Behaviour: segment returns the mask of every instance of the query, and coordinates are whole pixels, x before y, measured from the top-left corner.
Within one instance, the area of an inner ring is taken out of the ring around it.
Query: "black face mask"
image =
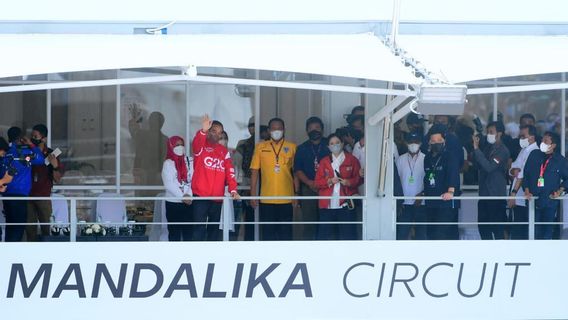
[[[317,130],[313,130],[308,133],[308,135],[309,139],[313,141],[317,141],[317,140],[321,139],[322,135],[323,134],[319,131]]]
[[[31,139],[30,139],[33,144],[37,146],[41,144],[42,142],[42,140],[41,139],[37,139],[33,138]]]
[[[445,144],[443,143],[435,143],[430,145],[430,148],[433,153],[439,153],[444,150]]]

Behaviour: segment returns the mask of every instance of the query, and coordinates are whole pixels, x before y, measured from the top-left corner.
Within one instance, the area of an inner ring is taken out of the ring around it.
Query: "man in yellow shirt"
[[[269,129],[271,140],[260,142],[256,145],[250,168],[251,168],[251,196],[257,196],[258,177],[261,176],[261,188],[260,193],[261,197],[282,196],[293,196],[295,192],[293,175],[294,159],[296,151],[296,145],[284,139],[285,125],[283,120],[279,118],[274,118],[269,121]],[[260,222],[279,222],[284,223],[291,222],[293,217],[293,208],[296,204],[296,200],[264,199],[260,201]],[[261,226],[263,240],[292,240],[292,224],[280,224],[274,225],[266,224]],[[255,208],[258,204],[257,200],[252,200],[251,205]]]

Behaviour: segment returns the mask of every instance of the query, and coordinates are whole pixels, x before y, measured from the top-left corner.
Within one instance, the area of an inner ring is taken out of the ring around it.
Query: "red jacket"
[[[340,196],[350,196],[358,193],[357,187],[361,184],[361,179],[359,174],[360,168],[359,161],[354,156],[349,153],[345,152],[345,159],[341,165],[339,172],[342,179],[349,181],[349,186],[340,186]],[[333,192],[333,186],[328,186],[328,179],[333,178],[334,176],[330,155],[325,157],[320,161],[318,170],[316,171],[315,184],[319,191],[319,196],[332,196]],[[319,199],[319,208],[326,209],[329,207],[330,199]],[[347,200],[343,199],[340,199],[340,204],[343,204]]]
[[[214,196],[224,196],[225,185],[228,185],[229,192],[237,191],[237,183],[235,179],[235,171],[231,161],[230,154],[226,148],[220,144],[211,145],[206,138],[206,134],[199,130],[196,134],[192,143],[192,147],[194,155],[194,170],[192,180],[192,190],[193,194],[205,197]]]

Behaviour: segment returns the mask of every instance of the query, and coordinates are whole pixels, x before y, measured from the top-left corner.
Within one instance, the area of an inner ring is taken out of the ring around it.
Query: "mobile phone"
[[[347,202],[347,209],[349,210],[353,210],[355,209],[355,205],[353,200],[351,199],[347,199],[346,204]]]
[[[55,156],[56,158],[63,152],[58,148],[56,148],[51,154]],[[47,159],[46,157],[44,162],[46,166],[50,164],[49,163],[48,157]]]

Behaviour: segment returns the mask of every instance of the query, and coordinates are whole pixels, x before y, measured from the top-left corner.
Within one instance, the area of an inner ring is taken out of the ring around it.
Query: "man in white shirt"
[[[535,127],[531,125],[521,126],[519,138],[519,142],[521,150],[514,162],[513,162],[509,171],[509,175],[514,179],[511,188],[510,196],[516,196],[516,199],[508,199],[508,207],[512,209],[512,213],[511,222],[520,223],[526,223],[522,225],[512,225],[510,228],[510,238],[516,240],[524,240],[528,239],[528,215],[528,210],[522,186],[524,169],[526,162],[531,152],[535,150],[539,150],[536,140],[536,136],[537,132]]]
[[[424,188],[423,184],[424,176],[424,160],[425,156],[420,150],[422,138],[418,133],[412,132],[406,135],[405,140],[409,151],[401,156],[396,160],[396,164],[402,185],[404,197],[408,197],[421,196]],[[398,223],[405,223],[397,225],[397,240],[409,240],[411,228],[414,226],[416,240],[427,240],[427,226],[423,224],[413,225],[410,223],[423,223],[427,221],[426,216],[426,212],[423,200],[410,200],[404,200],[402,213],[398,219]]]

